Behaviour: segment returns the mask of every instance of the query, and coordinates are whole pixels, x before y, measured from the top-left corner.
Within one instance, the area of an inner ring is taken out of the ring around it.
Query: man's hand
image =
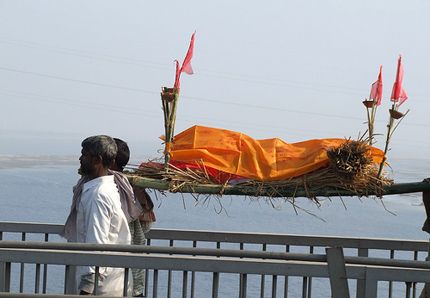
[[[80,295],[92,295],[92,293],[94,289],[95,278],[95,274],[94,273],[90,273],[81,276],[81,280],[79,284],[78,288],[80,291]]]

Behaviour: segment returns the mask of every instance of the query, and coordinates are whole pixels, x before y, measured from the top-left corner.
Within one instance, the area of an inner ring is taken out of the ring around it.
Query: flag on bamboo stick
[[[195,34],[195,33],[195,31],[192,35],[187,53],[182,64],[181,71],[191,75],[192,73],[193,75],[193,70],[191,66],[191,60],[193,56]]]
[[[404,72],[403,71],[401,56],[399,56],[398,61],[396,77],[393,87],[391,96],[391,100],[394,102],[398,102],[398,106],[400,106],[408,97],[402,85],[403,77]]]
[[[369,99],[376,101],[376,105],[378,106],[381,104],[382,98],[383,87],[382,76],[382,66],[381,64],[377,81],[374,82],[371,87],[370,97]]]
[[[179,62],[175,59],[176,65],[176,69],[175,82],[174,87],[178,89],[180,88],[180,76],[182,72],[184,72],[190,75],[194,73],[191,64],[191,60],[193,56],[194,46],[195,32],[194,32],[191,37],[190,44],[187,52],[181,67],[179,67]]]

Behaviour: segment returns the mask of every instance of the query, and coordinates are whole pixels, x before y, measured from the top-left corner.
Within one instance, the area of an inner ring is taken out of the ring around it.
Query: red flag
[[[401,56],[399,56],[397,69],[396,78],[395,82],[394,83],[391,96],[391,100],[394,102],[398,102],[398,106],[400,106],[408,97],[405,91],[402,86],[403,76],[404,72],[403,71],[403,67],[401,61]]]
[[[193,56],[194,45],[195,31],[192,35],[187,53],[182,64],[181,71],[191,75],[192,73],[193,75],[193,70],[191,66],[191,60]]]
[[[376,104],[378,107],[381,103],[382,99],[383,86],[382,77],[382,66],[380,66],[380,69],[377,81],[374,82],[371,87],[370,97],[368,97],[372,100],[376,100]]]
[[[175,59],[176,65],[176,69],[175,82],[174,87],[176,88],[180,88],[180,76],[182,72],[184,72],[190,75],[194,73],[191,64],[191,60],[193,56],[194,46],[195,33],[194,31],[191,38],[189,47],[181,67],[179,69],[179,62]]]

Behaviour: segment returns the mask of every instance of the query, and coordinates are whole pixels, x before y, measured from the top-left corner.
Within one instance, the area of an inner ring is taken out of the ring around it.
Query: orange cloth
[[[263,181],[282,180],[303,175],[328,165],[329,161],[326,152],[329,148],[338,146],[345,142],[345,139],[317,139],[289,144],[277,138],[260,140],[255,140],[244,134],[223,129],[219,129],[200,126],[194,126],[175,136],[171,151],[171,160],[189,163],[202,163],[207,166],[227,173]],[[371,147],[371,154],[374,161],[378,163],[382,162],[383,152],[379,149]]]

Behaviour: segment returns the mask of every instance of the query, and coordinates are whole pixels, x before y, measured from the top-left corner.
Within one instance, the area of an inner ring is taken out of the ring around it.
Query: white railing
[[[201,297],[196,294],[196,279],[201,284],[205,279],[207,297],[235,297],[257,296],[264,297],[269,293],[272,297],[292,295],[296,297],[299,292],[302,297],[312,297],[313,278],[321,278],[330,279],[330,284],[326,282],[325,287],[331,286],[333,291],[349,288],[345,278],[356,281],[356,297],[376,297],[378,292],[378,281],[388,282],[387,295],[392,298],[394,285],[404,284],[402,291],[408,297],[415,297],[417,292],[416,282],[430,282],[430,264],[422,260],[427,256],[428,243],[423,241],[383,239],[329,237],[275,234],[172,230],[154,229],[148,235],[150,247],[122,246],[101,246],[61,243],[52,243],[16,242],[4,241],[0,242],[0,262],[4,265],[0,270],[0,290],[9,291],[12,273],[11,264],[19,264],[19,292],[24,292],[24,264],[34,264],[34,292],[47,293],[47,275],[48,265],[65,265],[64,284],[67,288],[68,268],[73,265],[89,265],[147,269],[146,291],[149,297],[157,297],[161,292],[168,297],[177,296],[171,293],[182,292],[182,297]],[[21,236],[21,240],[27,240],[29,234],[44,234],[42,241],[46,242],[61,230],[62,225],[0,222],[0,238],[5,239],[10,235]],[[222,276],[227,276],[231,279],[238,279],[231,293],[220,293],[220,282],[224,282]],[[326,247],[342,247],[341,254],[335,249],[331,250],[334,257],[331,262]],[[292,288],[290,280],[301,278],[301,283],[295,282]],[[43,264],[43,274],[41,277],[41,265],[37,264]],[[257,283],[248,281],[257,279]],[[38,286],[42,278],[42,287]],[[207,273],[213,275],[209,279]],[[96,251],[110,251],[101,253]]]

